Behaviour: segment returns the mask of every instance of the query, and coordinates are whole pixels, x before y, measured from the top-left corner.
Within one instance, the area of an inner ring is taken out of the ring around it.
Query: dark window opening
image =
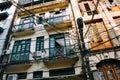
[[[84,5],[86,9],[86,11],[90,11],[90,7],[89,7],[88,3],[85,3]]]
[[[68,75],[75,74],[74,68],[64,68],[66,69],[62,69],[50,70],[50,76],[57,76]]]
[[[26,79],[27,77],[27,73],[18,73],[17,76],[18,74],[18,79]]]
[[[3,12],[1,13],[0,14],[0,21],[5,20],[9,15],[9,13],[7,12]]]
[[[9,1],[5,1],[7,2],[0,3],[0,10],[2,11],[7,9],[11,7],[12,3]]]
[[[41,74],[44,72],[40,71],[37,71],[33,72],[33,78],[42,78],[43,75]]]

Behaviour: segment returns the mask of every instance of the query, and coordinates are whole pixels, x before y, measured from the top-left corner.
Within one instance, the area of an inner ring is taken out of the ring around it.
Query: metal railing
[[[35,24],[34,22],[27,22],[29,23],[25,23],[16,25],[15,24],[12,30],[14,32],[19,32],[32,29],[33,30],[34,30]]]
[[[74,46],[65,46],[63,47],[59,47],[49,48],[49,58],[48,56],[49,59],[60,58],[70,58],[74,56],[77,56],[77,50],[76,52]]]
[[[56,0],[34,0],[36,1],[32,0],[19,0],[19,4],[24,6],[25,7],[33,5],[40,4],[48,2],[54,1]]]
[[[30,52],[22,52],[24,53],[20,52],[18,53],[13,53],[11,54],[10,63],[23,62],[25,61],[26,62],[30,60],[29,58],[30,54]]]
[[[54,17],[54,16],[50,18],[47,19],[47,22],[54,25],[57,24],[63,23],[67,21],[70,21],[70,15],[60,15],[62,16],[58,16]]]

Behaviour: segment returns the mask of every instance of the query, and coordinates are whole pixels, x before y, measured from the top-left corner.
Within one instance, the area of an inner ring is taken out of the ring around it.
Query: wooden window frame
[[[112,64],[106,67],[104,64],[99,70],[99,72],[103,72],[106,80],[110,80],[109,76],[108,75],[107,71],[110,71],[111,70],[115,79],[115,80],[119,80],[120,78],[118,75],[116,70],[119,69],[120,69],[120,66],[114,67]]]

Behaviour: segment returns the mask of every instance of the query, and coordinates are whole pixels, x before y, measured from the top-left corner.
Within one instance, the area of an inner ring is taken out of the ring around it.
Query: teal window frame
[[[43,71],[34,71],[33,74],[33,78],[42,78],[43,74]]]
[[[44,49],[44,36],[40,37],[37,37],[36,44],[36,51],[43,51]]]
[[[57,56],[55,52],[56,52],[55,39],[59,39],[62,38],[60,39],[64,38],[64,47],[63,45],[64,49],[66,45],[65,34],[63,33],[60,34],[50,35],[49,44],[49,49],[50,47],[49,52],[49,56],[52,57]],[[52,43],[54,44],[51,44]],[[66,50],[66,49],[65,48],[65,50]]]
[[[25,39],[27,40],[23,40],[15,41],[12,52],[11,58],[11,62],[22,61],[24,61],[29,60],[29,56],[31,43],[31,39]]]

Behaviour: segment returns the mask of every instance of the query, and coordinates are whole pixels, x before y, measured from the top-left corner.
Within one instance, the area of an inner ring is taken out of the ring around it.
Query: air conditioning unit
[[[37,52],[33,52],[33,58],[43,58],[45,54],[45,51],[35,51]]]
[[[7,78],[7,80],[17,80],[18,79],[18,75],[16,74],[9,74]]]

